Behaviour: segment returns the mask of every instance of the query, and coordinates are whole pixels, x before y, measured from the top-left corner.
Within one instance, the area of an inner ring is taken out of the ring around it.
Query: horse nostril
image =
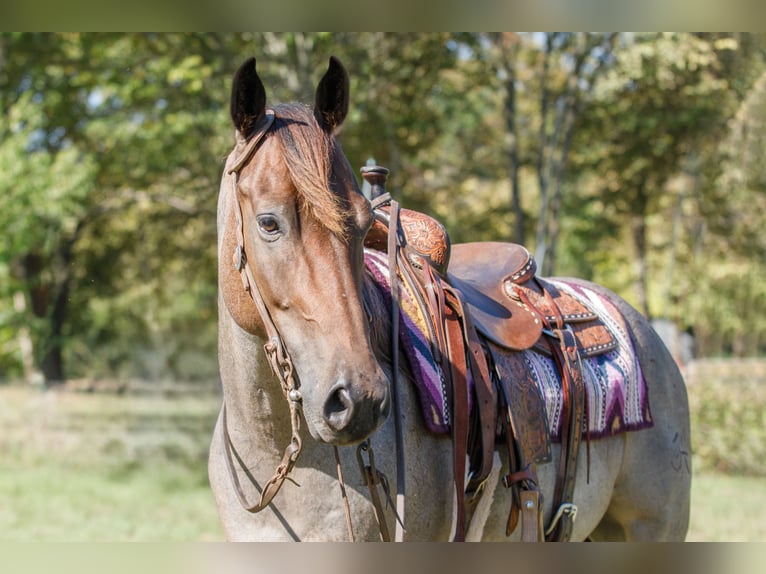
[[[350,393],[345,384],[339,382],[331,391],[324,405],[324,415],[327,422],[334,430],[339,431],[347,427],[352,417],[354,408]]]

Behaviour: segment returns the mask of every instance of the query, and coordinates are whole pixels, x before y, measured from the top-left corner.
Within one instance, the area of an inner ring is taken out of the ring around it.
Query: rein
[[[302,449],[302,442],[300,436],[300,416],[302,408],[302,399],[292,360],[264,302],[247,260],[245,252],[242,210],[237,194],[237,184],[240,172],[253,156],[258,144],[273,124],[276,114],[271,110],[267,110],[265,115],[257,127],[253,135],[228,171],[229,175],[234,174],[234,210],[236,221],[237,246],[233,256],[234,268],[240,273],[244,290],[248,292],[257,308],[267,334],[267,341],[264,345],[264,350],[272,370],[279,381],[289,407],[292,432],[290,442],[285,449],[281,460],[274,473],[261,490],[259,501],[254,504],[248,501],[239,481],[232,457],[233,446],[228,430],[226,407],[225,400],[222,411],[225,460],[237,495],[243,508],[249,513],[257,513],[265,508],[279,491],[295,464]]]

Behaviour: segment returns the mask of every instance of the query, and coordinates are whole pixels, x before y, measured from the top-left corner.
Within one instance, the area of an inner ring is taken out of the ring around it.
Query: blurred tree
[[[505,33],[490,35],[492,49],[490,57],[495,60],[499,77],[504,80],[505,92],[504,114],[508,133],[512,200],[516,222],[516,242],[524,243],[524,220],[519,182],[519,171],[516,93],[517,89],[531,97],[537,97],[537,134],[525,133],[525,138],[532,146],[530,160],[534,162],[539,204],[534,242],[536,259],[543,273],[551,276],[555,268],[556,254],[563,189],[576,122],[584,104],[598,77],[610,62],[616,34],[552,33],[519,36]],[[519,79],[516,68],[524,49],[527,65],[531,69],[524,79]]]
[[[762,352],[764,327],[755,327],[748,309],[760,309],[763,301],[762,180],[763,99],[764,37],[750,34],[467,34],[293,33],[159,34],[0,34],[0,223],[5,231],[0,247],[0,372],[7,377],[38,369],[49,383],[71,376],[215,377],[216,281],[215,205],[223,159],[233,140],[227,109],[231,75],[244,58],[255,54],[270,102],[297,100],[312,105],[314,88],[331,54],[339,55],[351,74],[351,110],[339,137],[354,169],[372,157],[392,170],[389,189],[409,207],[428,211],[446,222],[454,241],[507,238],[535,247],[546,272],[563,272],[601,280],[626,295],[632,287],[644,312],[659,312],[700,333],[705,352]],[[747,281],[734,280],[747,269]]]
[[[751,356],[763,350],[766,339],[766,237],[763,230],[766,217],[766,167],[762,161],[766,151],[766,71],[744,93],[744,98],[729,125],[729,133],[720,147],[722,169],[712,191],[718,195],[712,201],[718,207],[705,218],[705,231],[698,237],[699,247],[692,263],[707,280],[699,283],[688,304],[702,353],[709,354],[727,352],[737,356]],[[763,63],[752,67],[764,69]]]
[[[735,96],[724,76],[715,42],[692,34],[621,34],[619,49],[615,50],[615,63],[597,84],[594,92],[595,102],[585,111],[584,126],[577,143],[588,166],[599,174],[601,191],[600,201],[609,205],[615,216],[629,227],[633,251],[635,292],[638,306],[647,316],[651,315],[648,290],[650,245],[647,230],[648,220],[660,211],[668,181],[682,171],[685,162],[708,142],[720,140],[735,103]],[[730,50],[733,45],[718,43],[722,51]]]
[[[215,193],[224,141],[221,130],[228,90],[217,75],[232,70],[225,37],[168,35],[23,34],[2,36],[0,91],[3,104],[0,126],[3,135],[0,153],[3,163],[2,223],[8,231],[1,257],[13,281],[8,284],[26,294],[27,307],[37,319],[31,331],[37,362],[48,384],[65,379],[64,352],[67,340],[71,359],[89,361],[93,347],[126,335],[142,340],[158,336],[152,321],[167,299],[190,296],[188,285],[206,274],[206,283],[214,287]],[[142,325],[142,332],[119,333],[126,323],[108,316],[94,322],[94,310],[102,303],[102,314],[111,315],[114,303],[140,287],[146,291],[138,304],[124,310]],[[209,320],[215,288],[203,289]],[[16,314],[16,322],[29,320]]]
[[[361,33],[334,35],[334,40],[337,53],[347,65],[351,78],[352,103],[349,117],[341,131],[341,139],[352,166],[359,168],[371,157],[391,170],[388,186],[397,198],[406,197],[409,207],[423,209],[435,205],[426,188],[420,186],[424,172],[434,169],[434,162],[438,162],[438,144],[443,141],[441,129],[449,120],[438,107],[444,103],[445,74],[455,65],[456,54],[448,45],[449,35],[444,33],[422,34]]]

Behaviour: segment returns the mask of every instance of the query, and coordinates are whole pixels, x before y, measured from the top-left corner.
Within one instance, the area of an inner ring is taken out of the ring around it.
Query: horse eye
[[[280,227],[278,221],[275,216],[267,215],[262,215],[257,218],[259,227],[261,231],[268,235],[275,235],[280,231]]]

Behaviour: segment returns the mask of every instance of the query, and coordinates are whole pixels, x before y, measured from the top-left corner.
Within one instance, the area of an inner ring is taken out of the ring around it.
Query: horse
[[[333,57],[316,88],[314,107],[301,104],[266,105],[266,92],[253,57],[244,62],[233,77],[230,108],[236,143],[226,162],[218,199],[219,353],[222,405],[211,440],[207,473],[226,537],[233,541],[380,541],[380,521],[397,527],[401,539],[412,541],[449,541],[455,532],[457,499],[452,472],[454,456],[451,437],[428,429],[407,361],[397,361],[389,338],[380,332],[391,329],[386,307],[365,266],[365,238],[375,218],[370,201],[363,193],[335,135],[348,113],[349,77],[341,62]],[[582,285],[619,310],[624,317],[651,403],[651,427],[592,440],[578,453],[572,502],[578,510],[569,539],[603,541],[684,540],[688,526],[691,482],[689,414],[685,383],[673,359],[647,319],[609,289],[583,281]],[[509,468],[509,454],[498,448],[464,539],[478,541],[520,540],[521,528],[507,532],[508,513],[514,498],[499,476]],[[557,510],[552,503],[562,445],[553,443],[549,463],[537,465],[542,523],[549,524]],[[381,503],[360,475],[360,444],[374,453],[377,475],[386,486]]]

